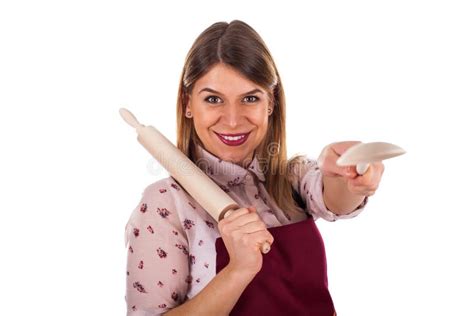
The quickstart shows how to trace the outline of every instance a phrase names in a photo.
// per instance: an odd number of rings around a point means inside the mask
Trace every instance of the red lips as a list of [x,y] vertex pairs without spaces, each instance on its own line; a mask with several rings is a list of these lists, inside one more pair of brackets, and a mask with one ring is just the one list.
[[[215,132],[216,134],[222,142],[228,145],[233,146],[237,146],[242,144],[247,140],[250,133],[251,132],[246,133],[234,134],[220,134]],[[222,136],[229,136],[233,137],[240,136],[244,136],[241,138],[236,140],[232,140],[226,139]]]
[[220,133],[214,132],[217,134],[223,136],[227,136],[234,137],[248,134],[251,132],[246,132],[234,134],[230,134]]

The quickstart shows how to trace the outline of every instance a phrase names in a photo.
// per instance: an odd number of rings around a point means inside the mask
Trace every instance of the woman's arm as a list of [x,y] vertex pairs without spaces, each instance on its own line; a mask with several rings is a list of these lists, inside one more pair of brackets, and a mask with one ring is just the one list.
[[[357,208],[357,211],[344,213],[345,212],[337,212],[337,206],[332,205],[331,201],[328,201],[324,195],[331,191],[337,198],[341,193],[337,193],[340,183],[336,183],[333,189],[330,188],[331,184],[327,184],[327,182],[324,178],[321,170],[316,160],[309,158],[305,156],[301,156],[298,160],[295,160],[291,167],[290,178],[292,183],[293,189],[297,192],[304,202],[306,210],[316,218],[321,218],[333,222],[340,219],[344,219],[353,218],[363,211],[364,207],[368,200],[367,196]],[[324,185],[325,180],[326,182],[326,190],[324,190],[325,184]]]
[[215,276],[207,286],[194,297],[180,306],[171,311],[170,315],[228,315],[236,304],[244,290],[253,279],[260,271],[263,263],[263,259],[260,249],[260,245],[265,241],[273,243],[273,237],[266,229],[265,224],[257,214],[257,209],[253,206],[249,206],[251,207],[238,209],[218,223],[218,227],[222,237],[225,246],[229,254],[229,264]]
[[218,273],[196,296],[166,313],[165,315],[228,315],[237,302],[243,291],[252,280],[254,276],[242,274],[234,270],[227,266]]
[[188,301],[171,310],[167,315],[228,315],[238,301],[240,296],[247,286],[262,268],[263,258],[260,249],[260,245],[265,241],[273,244],[273,237],[267,229],[265,224],[257,214],[257,209],[253,206],[233,211],[230,215],[220,221],[218,225],[223,240],[226,248],[229,254],[229,264],[216,275],[198,294]]
[[[168,180],[163,179],[148,186],[143,193],[140,201],[132,213],[125,229],[125,235],[127,254],[126,299],[128,316],[159,315],[181,304],[185,300],[189,285],[188,278],[190,274],[188,251],[189,247],[187,237],[181,225],[173,197],[169,194],[156,194],[160,189],[168,186]],[[165,192],[170,192],[171,187]]]

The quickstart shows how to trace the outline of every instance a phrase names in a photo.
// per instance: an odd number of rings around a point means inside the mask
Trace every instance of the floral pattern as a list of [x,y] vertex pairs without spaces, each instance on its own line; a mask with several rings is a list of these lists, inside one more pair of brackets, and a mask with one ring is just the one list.
[[[159,315],[181,304],[187,299],[193,297],[203,289],[215,275],[215,240],[220,236],[216,221],[191,197],[177,183],[173,177],[160,180],[148,186],[143,193],[142,198],[133,212],[125,228],[127,261],[126,274],[126,289],[127,315]],[[255,157],[248,169],[221,160],[198,146],[200,158],[205,159],[208,163],[203,169],[209,177],[243,207],[249,206],[248,201],[257,208],[257,212],[268,227],[281,226],[295,221],[275,204],[264,187],[265,178]],[[295,169],[296,179],[292,184],[306,204],[306,212],[315,219],[322,218],[328,221],[333,221],[340,218],[352,218],[361,212],[367,200],[353,213],[338,217],[326,208],[322,199],[322,178],[315,161],[307,159]],[[250,171],[259,181],[242,181]]]

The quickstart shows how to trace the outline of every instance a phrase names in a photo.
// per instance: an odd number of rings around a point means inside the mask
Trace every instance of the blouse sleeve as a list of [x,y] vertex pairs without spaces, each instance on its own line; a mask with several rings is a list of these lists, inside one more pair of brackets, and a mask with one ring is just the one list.
[[160,194],[159,189],[156,185],[151,184],[144,190],[140,201],[133,211],[125,228],[125,241],[127,250],[126,302],[128,316],[144,316],[159,315],[181,304],[187,299],[189,267],[188,246],[186,236],[180,223],[173,199],[169,194]]
[[341,215],[336,214],[330,211],[326,206],[323,199],[323,187],[322,174],[316,161],[305,156],[303,156],[296,160],[296,162],[292,164],[292,170],[294,176],[291,178],[293,187],[300,195],[303,200],[306,204],[306,208],[315,219],[320,217],[328,221],[335,221],[339,219],[346,219],[354,217],[361,213],[368,201],[368,197],[366,197],[358,207],[349,214]]

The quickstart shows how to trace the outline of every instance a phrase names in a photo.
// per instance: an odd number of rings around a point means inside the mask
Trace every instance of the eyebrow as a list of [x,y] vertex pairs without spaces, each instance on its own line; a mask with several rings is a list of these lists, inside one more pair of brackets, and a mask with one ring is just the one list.
[[[201,92],[197,93],[199,94],[203,92],[207,91],[212,93],[221,94],[221,93],[215,90],[206,87],[199,91]],[[256,93],[261,93],[263,94],[262,90],[261,90],[257,88],[255,89],[242,94],[240,95],[246,95]]]

